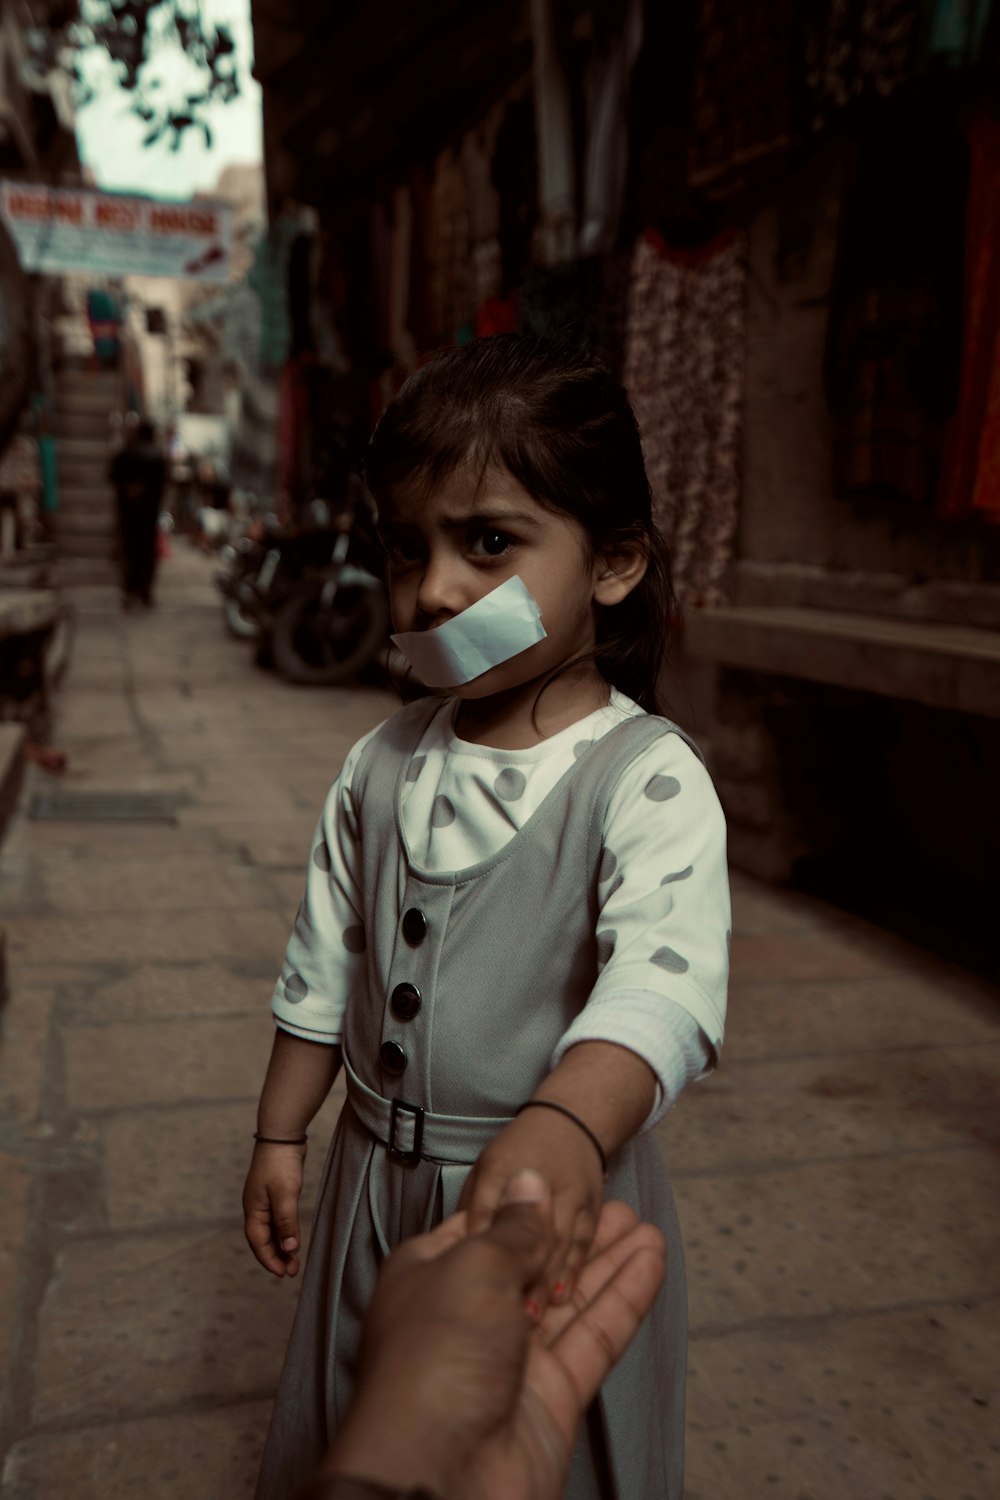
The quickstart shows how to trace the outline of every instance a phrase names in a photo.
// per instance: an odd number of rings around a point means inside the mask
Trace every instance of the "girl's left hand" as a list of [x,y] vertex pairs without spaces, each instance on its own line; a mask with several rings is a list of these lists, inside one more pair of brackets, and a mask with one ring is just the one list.
[[551,1190],[555,1243],[545,1265],[529,1291],[540,1315],[549,1301],[564,1302],[572,1293],[594,1237],[603,1200],[604,1174],[594,1145],[575,1123],[552,1109],[528,1109],[505,1126],[484,1149],[466,1181],[458,1205],[468,1212],[469,1233],[475,1234],[489,1227],[502,1200],[508,1183],[522,1170],[530,1167],[544,1178]]

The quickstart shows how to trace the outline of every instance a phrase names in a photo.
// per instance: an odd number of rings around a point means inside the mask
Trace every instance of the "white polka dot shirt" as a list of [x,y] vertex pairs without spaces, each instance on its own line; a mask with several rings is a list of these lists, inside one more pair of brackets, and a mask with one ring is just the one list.
[[[606,1041],[627,1047],[648,1062],[658,1081],[657,1102],[646,1128],[663,1116],[687,1082],[713,1070],[722,1041],[726,1001],[730,912],[723,814],[707,771],[679,734],[661,736],[627,768],[609,803],[599,877],[598,978],[587,1004],[562,1038],[551,1060],[553,1067],[569,1047],[581,1041]],[[430,722],[408,768],[401,801],[403,823],[413,859],[429,871],[464,869],[496,854],[536,810],[577,755],[626,717],[644,712],[628,698],[613,690],[610,704],[529,750],[502,750],[463,742],[454,732],[455,700],[445,700]],[[375,729],[354,746],[328,796],[314,844],[305,894],[272,1003],[276,1023],[290,1033],[313,1041],[340,1042],[343,1011],[353,993],[362,997],[365,983],[358,827],[351,785],[358,758]]]

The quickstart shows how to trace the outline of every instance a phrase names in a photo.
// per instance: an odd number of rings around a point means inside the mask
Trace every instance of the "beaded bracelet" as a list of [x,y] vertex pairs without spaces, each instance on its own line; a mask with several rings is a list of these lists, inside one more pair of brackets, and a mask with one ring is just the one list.
[[254,1141],[259,1143],[283,1145],[298,1145],[307,1143],[308,1136],[304,1134],[300,1137],[288,1139],[284,1138],[275,1138],[264,1136],[254,1131],[253,1137]]
[[604,1177],[607,1181],[607,1159],[600,1141],[592,1129],[570,1109],[563,1105],[552,1100],[532,1099],[519,1106],[515,1111],[515,1116],[520,1115],[526,1109],[537,1107],[542,1107],[552,1109],[564,1115],[575,1124],[589,1137],[599,1156]]

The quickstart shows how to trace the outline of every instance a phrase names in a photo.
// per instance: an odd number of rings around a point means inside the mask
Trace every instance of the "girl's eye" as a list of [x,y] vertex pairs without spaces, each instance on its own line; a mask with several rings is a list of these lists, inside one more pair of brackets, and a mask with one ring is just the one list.
[[418,540],[407,538],[383,538],[383,546],[389,562],[398,566],[403,565],[417,561],[421,554],[421,545]]
[[489,529],[481,532],[473,538],[472,551],[492,557],[499,557],[505,554],[513,545],[513,539],[501,531],[494,529]]

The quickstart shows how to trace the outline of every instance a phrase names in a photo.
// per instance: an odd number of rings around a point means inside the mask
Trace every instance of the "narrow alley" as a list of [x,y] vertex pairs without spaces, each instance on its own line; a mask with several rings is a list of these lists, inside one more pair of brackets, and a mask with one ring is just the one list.
[[[0,1327],[9,1362],[0,1436],[3,1500],[214,1500],[250,1495],[296,1288],[270,1281],[244,1246],[239,1200],[271,1025],[268,1007],[321,798],[351,743],[396,704],[379,688],[305,691],[255,669],[248,647],[225,636],[207,558],[178,542],[154,612],[123,614],[110,586],[72,590],[77,621],[72,663],[58,695],[55,741],[70,757],[60,782],[33,767],[0,864],[9,992],[0,1062],[0,1149],[4,1195],[0,1241]],[[721,1070],[687,1094],[659,1131],[677,1191],[686,1243],[691,1307],[687,1500],[989,1500],[1000,1492],[996,1378],[1000,1362],[1000,1124],[1000,1006],[988,985],[837,911],[736,876],[731,1025]],[[134,799],[157,793],[168,821],[63,821],[30,817],[34,797],[79,791]],[[342,1095],[335,1091],[311,1137],[309,1166],[314,1187]]]

